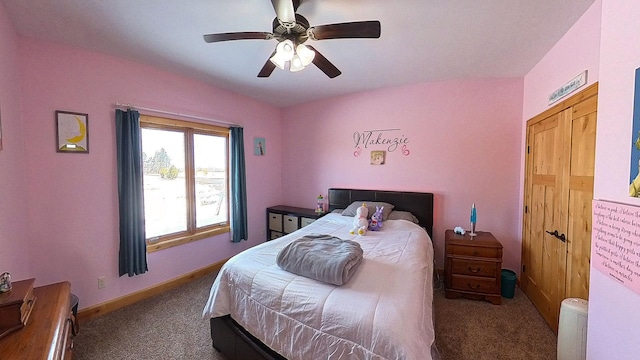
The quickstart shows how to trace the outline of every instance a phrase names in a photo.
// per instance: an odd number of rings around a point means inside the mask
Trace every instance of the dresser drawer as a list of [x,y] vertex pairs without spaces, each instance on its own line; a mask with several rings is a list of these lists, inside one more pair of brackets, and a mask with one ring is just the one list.
[[498,258],[502,258],[500,253],[501,249],[493,247],[484,247],[465,245],[450,245],[450,255],[466,256],[473,257]]
[[451,281],[451,289],[457,290],[478,293],[484,293],[491,294],[496,293],[497,289],[497,283],[495,278],[470,276],[453,274]]
[[282,222],[282,214],[273,213],[269,213],[269,229],[274,231],[281,232],[283,231]]
[[306,226],[314,222],[316,220],[312,218],[302,217],[300,219],[300,226],[301,228]]
[[288,215],[284,215],[283,218],[284,228],[284,232],[287,233],[291,233],[297,230],[298,230],[298,217],[296,216]]
[[451,270],[452,274],[457,274],[473,276],[490,277],[494,277],[498,276],[498,267],[495,262],[479,261],[467,260],[452,258],[451,261]]

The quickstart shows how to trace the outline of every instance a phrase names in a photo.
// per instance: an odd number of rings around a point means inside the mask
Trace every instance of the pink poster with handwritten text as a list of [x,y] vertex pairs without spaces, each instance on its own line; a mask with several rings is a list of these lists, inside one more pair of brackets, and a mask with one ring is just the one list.
[[591,248],[591,261],[594,268],[635,292],[640,294],[640,207],[630,205],[598,200],[593,200],[593,208],[592,239]]

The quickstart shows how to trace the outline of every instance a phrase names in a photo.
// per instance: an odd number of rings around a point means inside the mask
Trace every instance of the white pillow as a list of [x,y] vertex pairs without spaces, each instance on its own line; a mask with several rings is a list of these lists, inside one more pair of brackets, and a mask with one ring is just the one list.
[[388,220],[406,220],[414,223],[417,224],[419,223],[418,219],[410,212],[406,211],[397,211],[393,210],[389,215]]
[[385,202],[367,201],[355,201],[349,205],[346,209],[342,211],[342,216],[356,216],[356,212],[359,207],[364,203],[368,210],[368,214],[367,218],[371,218],[371,217],[375,212],[377,206],[383,206],[383,221],[387,220],[388,216],[393,211],[394,205]]

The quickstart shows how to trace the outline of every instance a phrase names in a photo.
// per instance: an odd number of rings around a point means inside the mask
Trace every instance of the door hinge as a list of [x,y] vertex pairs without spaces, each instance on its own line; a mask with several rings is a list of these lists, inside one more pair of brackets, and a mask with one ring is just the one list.
[[525,213],[528,213],[528,206],[525,205]]
[[530,146],[527,146],[527,154],[531,153],[530,152]]
[[523,263],[522,267],[522,271],[524,274],[525,270],[525,266]]

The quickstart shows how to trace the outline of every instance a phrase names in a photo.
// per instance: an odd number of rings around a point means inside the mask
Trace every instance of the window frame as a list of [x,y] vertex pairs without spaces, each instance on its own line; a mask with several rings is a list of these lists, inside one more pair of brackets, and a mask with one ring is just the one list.
[[228,128],[203,123],[146,115],[140,114],[140,128],[174,131],[178,130],[184,133],[185,141],[185,174],[187,201],[187,229],[184,231],[162,235],[150,239],[146,237],[145,241],[148,253],[230,232],[230,214],[228,213],[226,222],[196,228],[196,206],[195,173],[193,135],[198,134],[218,136],[226,138],[227,144],[225,175],[225,202],[229,210],[230,189],[229,168],[230,164],[229,137],[230,132]]

